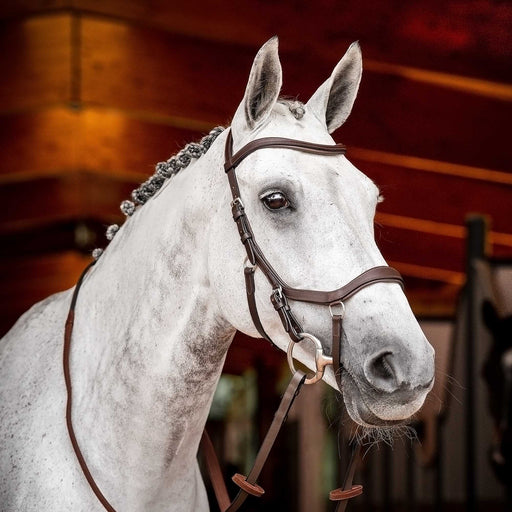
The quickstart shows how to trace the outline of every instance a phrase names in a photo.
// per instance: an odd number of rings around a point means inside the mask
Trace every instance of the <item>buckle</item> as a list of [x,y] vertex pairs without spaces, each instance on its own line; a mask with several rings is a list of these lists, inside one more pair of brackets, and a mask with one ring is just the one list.
[[231,202],[230,204],[231,208],[234,208],[235,206],[239,208],[244,209],[244,205],[243,202],[240,197],[235,197]]
[[343,302],[341,301],[336,301],[329,304],[329,310],[331,317],[332,318],[336,317],[335,316],[343,318],[345,314],[345,306]]
[[283,293],[281,286],[278,286],[272,290],[271,299],[272,304],[273,304],[275,309],[277,310],[286,306],[287,302],[286,298]]

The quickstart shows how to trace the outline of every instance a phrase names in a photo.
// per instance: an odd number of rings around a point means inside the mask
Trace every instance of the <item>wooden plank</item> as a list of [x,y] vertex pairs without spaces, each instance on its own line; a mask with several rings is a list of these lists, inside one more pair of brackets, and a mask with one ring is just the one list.
[[[82,99],[87,104],[110,106],[123,110],[148,112],[210,123],[223,123],[233,114],[243,93],[253,54],[251,50],[221,43],[209,43],[206,59],[204,41],[144,29],[117,22],[87,18],[83,19],[83,78]],[[509,171],[508,163],[512,157],[512,150],[508,143],[506,127],[512,115],[512,102],[504,102],[411,81],[406,78],[370,72],[365,74],[354,112],[337,136],[347,144],[372,149],[494,169]],[[300,59],[299,54],[283,51],[282,58],[285,68],[285,85],[284,93],[294,96],[300,90],[302,98],[306,99],[330,72],[310,56]],[[479,134],[475,141],[475,126]]]
[[16,18],[33,15],[39,13],[43,13],[67,7],[71,7],[73,2],[69,0],[3,0],[0,4],[0,19]]
[[79,165],[87,169],[95,169],[107,174],[116,174],[125,178],[129,173],[133,173],[134,179],[141,182],[146,177],[154,173],[154,168],[157,162],[165,160],[175,154],[189,142],[197,141],[214,126],[210,125],[206,130],[186,129],[167,124],[136,119],[124,113],[109,109],[99,109],[91,108],[82,110],[81,121],[81,132],[79,144]]
[[[54,222],[77,219],[96,219],[108,223],[121,219],[122,215],[119,210],[119,205],[122,200],[129,198],[130,194],[136,183],[127,182],[85,171],[76,173],[38,178],[27,182],[14,182],[2,187],[3,206],[9,212],[9,216],[3,219],[0,224],[0,231],[4,233],[18,232],[31,229],[35,226],[47,225]],[[20,198],[24,199],[20,208]]]
[[43,256],[50,253],[54,254],[74,250],[90,255],[96,247],[104,247],[107,242],[105,235],[105,227],[106,221],[92,220],[86,218],[76,219],[65,219],[57,221],[46,218],[38,218],[36,223],[31,226],[25,226],[23,230],[4,232],[0,231],[0,258],[6,258],[13,257],[15,253],[17,258],[24,258],[35,255]]
[[[70,0],[66,3],[76,9],[92,13],[98,13],[211,41],[219,41],[256,48],[276,33],[280,36],[283,48],[311,55],[326,62],[333,62],[340,58],[348,43],[354,40],[361,41],[367,57],[379,61],[390,62],[472,76],[479,76],[511,83],[510,59],[512,55],[512,41],[509,28],[512,11],[511,3],[486,0],[470,2],[419,0],[413,3],[398,0],[374,2],[345,1],[342,7],[331,0],[296,3],[279,3],[262,0],[239,1],[235,4],[201,0],[197,2],[154,0],[150,4],[136,0]],[[29,12],[41,6],[41,0],[25,0],[17,13]],[[0,9],[1,16],[6,7]]]
[[338,131],[337,138],[341,138],[346,144],[395,153],[410,155],[510,172],[507,162],[512,152],[506,138],[507,119],[512,113],[512,104],[445,89],[436,88],[427,84],[413,83],[401,78],[379,76],[372,73],[366,73],[363,78],[355,107],[345,126]]
[[[378,185],[385,199],[378,207],[378,211],[388,214],[393,214],[463,227],[466,215],[471,212],[477,212],[488,215],[492,220],[492,229],[498,232],[512,233],[512,187],[494,183],[414,170],[372,162],[365,162],[350,158],[350,150],[348,158]],[[437,228],[441,232],[442,226]]]
[[34,304],[52,294],[72,287],[90,259],[74,252],[65,252],[65,253],[25,258],[16,258],[2,259],[2,265],[0,265],[0,280],[3,284],[0,288],[0,303],[2,307],[0,311],[0,336],[4,334],[14,323],[21,314]]
[[63,107],[54,107],[42,110],[6,115],[1,116],[0,131],[0,176],[7,180],[6,175],[19,175],[19,179],[26,179],[51,172],[68,172],[73,169],[95,169],[108,174],[121,174],[125,177],[132,172],[134,181],[140,181],[153,172],[154,165],[159,161],[166,159],[188,142],[197,140],[203,135],[199,131],[179,128],[166,124],[143,121],[131,117],[122,112],[106,109],[84,109],[74,110]]
[[0,82],[0,112],[32,108],[51,103],[71,101],[71,16],[63,14],[25,19],[4,23],[0,35],[0,67],[3,71],[3,78]]
[[[84,17],[82,31],[82,98],[85,103],[105,105],[132,111],[144,111],[203,120],[211,123],[222,122],[233,113],[237,103],[233,98],[242,98],[244,89],[243,81],[250,67],[250,56],[252,52],[217,44],[207,50],[203,42],[165,33],[139,29],[122,23]],[[211,57],[205,59],[205,52]]]
[[0,129],[0,152],[3,156],[0,160],[0,176],[28,173],[34,175],[44,172],[66,169],[72,169],[76,164],[76,145],[79,131],[78,122],[78,113],[69,109],[57,107],[53,109],[25,113],[5,114],[1,116]]

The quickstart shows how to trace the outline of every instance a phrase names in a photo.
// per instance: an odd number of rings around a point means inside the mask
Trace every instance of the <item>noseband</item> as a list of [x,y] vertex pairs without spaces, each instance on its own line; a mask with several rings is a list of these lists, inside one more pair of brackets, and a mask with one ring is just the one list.
[[[225,146],[225,171],[227,175],[232,195],[231,205],[233,218],[236,223],[241,240],[247,252],[247,261],[251,264],[245,266],[244,271],[248,304],[253,323],[262,337],[272,343],[271,339],[264,329],[260,320],[255,299],[255,272],[258,267],[267,278],[272,288],[270,299],[281,320],[285,330],[291,338],[287,354],[291,371],[295,373],[293,362],[293,346],[304,339],[310,340],[315,346],[316,373],[305,380],[305,384],[311,384],[323,378],[325,366],[333,364],[337,384],[341,393],[341,365],[340,358],[341,350],[342,322],[345,311],[344,302],[363,288],[379,282],[394,282],[403,286],[403,281],[399,271],[387,266],[377,266],[365,271],[347,284],[335,290],[325,291],[299,289],[288,286],[271,265],[257,243],[244,207],[236,174],[236,167],[252,153],[260,149],[271,148],[282,148],[327,156],[345,154],[347,148],[342,144],[326,145],[285,138],[270,137],[253,140],[233,154],[233,143],[232,134],[230,129]],[[289,300],[323,305],[328,306],[332,320],[332,356],[325,355],[320,341],[313,334],[305,333],[291,310]]]

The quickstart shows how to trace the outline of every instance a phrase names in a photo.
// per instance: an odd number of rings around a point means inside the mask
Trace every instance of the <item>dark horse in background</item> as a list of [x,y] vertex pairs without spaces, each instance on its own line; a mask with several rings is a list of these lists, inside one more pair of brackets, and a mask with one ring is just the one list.
[[494,421],[494,432],[493,441],[490,452],[490,461],[496,477],[506,486],[508,504],[512,506],[512,315],[504,317],[499,316],[493,304],[486,300],[483,305],[483,321],[492,334],[493,342],[483,366],[482,374],[488,386],[489,407]]

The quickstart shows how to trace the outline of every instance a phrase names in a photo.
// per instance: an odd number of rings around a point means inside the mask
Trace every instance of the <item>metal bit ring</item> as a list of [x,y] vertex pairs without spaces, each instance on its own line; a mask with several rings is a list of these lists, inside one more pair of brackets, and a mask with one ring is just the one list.
[[[323,378],[325,367],[333,364],[333,360],[331,356],[326,356],[323,352],[323,348],[321,342],[314,336],[308,333],[300,333],[301,338],[311,340],[315,346],[315,354],[316,374],[310,374],[305,380],[305,384],[314,384]],[[287,354],[287,358],[290,369],[293,373],[297,373],[293,361],[293,349],[297,342],[291,341],[288,347]]]

